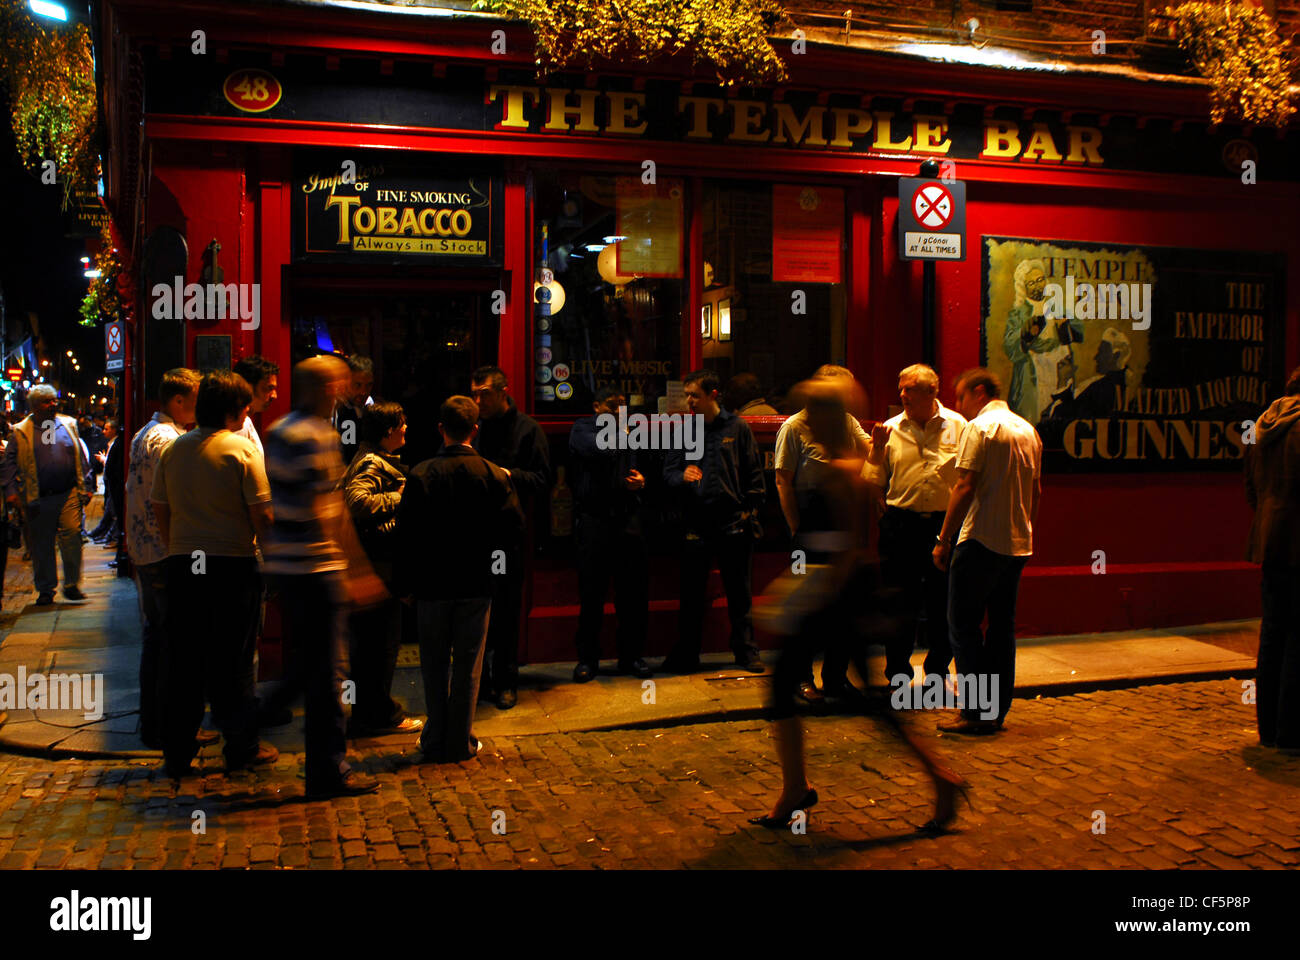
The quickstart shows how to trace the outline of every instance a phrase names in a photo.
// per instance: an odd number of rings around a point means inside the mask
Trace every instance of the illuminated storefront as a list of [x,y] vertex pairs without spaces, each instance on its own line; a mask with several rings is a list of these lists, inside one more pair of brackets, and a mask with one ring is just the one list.
[[[932,158],[967,185],[966,258],[938,266],[937,364],[949,403],[953,375],[984,360],[1002,372],[1022,412],[1039,423],[1050,452],[1035,556],[1020,596],[1022,633],[1062,633],[1231,619],[1258,614],[1255,571],[1240,561],[1249,520],[1238,477],[1243,427],[1278,390],[1300,347],[1297,331],[1297,137],[1236,128],[1207,131],[1202,89],[1103,76],[983,69],[829,48],[790,61],[791,80],[779,89],[723,91],[701,76],[619,68],[536,80],[526,32],[508,29],[510,56],[495,56],[483,38],[497,21],[428,18],[278,6],[225,13],[207,28],[206,54],[193,54],[187,4],[106,3],[109,134],[122,142],[142,122],[138,148],[117,150],[109,196],[119,222],[134,223],[142,292],[182,271],[187,282],[258,283],[260,318],[154,320],[143,303],[129,372],[135,421],[161,369],[262,353],[285,367],[320,348],[374,357],[377,394],[407,407],[411,459],[433,452],[435,406],[486,362],[506,369],[515,398],[548,432],[555,466],[567,464],[567,431],[601,385],[615,383],[643,413],[675,410],[675,382],[690,368],[753,374],[778,411],[788,388],[824,362],[846,363],[868,387],[876,417],[889,416],[899,368],[921,359],[921,268],[897,256],[898,179]],[[532,660],[570,659],[578,603],[563,488],[537,540],[523,655]],[[1081,338],[1058,356],[1016,354],[1013,326],[1033,313],[1030,294],[1067,283]],[[652,643],[672,635],[676,590],[671,502],[653,496]],[[790,560],[774,489],[755,575],[757,590]],[[552,280],[550,317],[533,301],[544,241]],[[783,417],[750,420],[768,452]],[[1115,285],[1103,303],[1075,298],[1078,289]],[[1255,162],[1258,182],[1243,183],[1242,160]]]

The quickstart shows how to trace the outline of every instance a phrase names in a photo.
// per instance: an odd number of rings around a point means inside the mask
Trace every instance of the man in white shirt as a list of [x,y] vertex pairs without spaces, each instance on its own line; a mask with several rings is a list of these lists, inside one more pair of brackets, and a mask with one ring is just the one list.
[[[957,479],[933,554],[936,567],[950,570],[948,617],[951,643],[960,680],[971,690],[979,678],[994,691],[996,717],[986,717],[967,698],[960,719],[938,728],[949,733],[993,733],[1001,728],[1011,701],[1015,669],[1015,611],[1021,573],[1032,551],[1032,530],[1039,506],[1042,444],[1034,427],[1000,400],[1000,380],[986,369],[976,368],[960,375],[956,387],[958,409],[970,420],[961,438],[956,461]],[[988,631],[981,633],[981,623],[987,611]]]
[[[882,436],[873,443],[862,477],[881,489],[885,510],[879,521],[882,570],[886,585],[902,590],[910,624],[919,609],[925,610],[927,651],[924,674],[946,676],[952,658],[948,635],[948,576],[931,562],[931,552],[942,527],[956,473],[955,468],[959,440],[968,421],[958,413],[944,407],[938,400],[939,379],[932,367],[916,363],[900,371],[898,385],[903,411],[872,430]],[[886,678],[890,681],[902,674],[910,684],[913,672],[910,661],[915,631],[905,630],[886,646]]]
[[160,408],[131,441],[125,488],[125,539],[127,552],[134,565],[142,629],[140,673],[140,735],[146,746],[161,750],[162,742],[159,676],[163,623],[166,608],[165,561],[167,551],[150,501],[155,470],[163,453],[194,419],[200,376],[195,370],[176,368],[163,373],[158,394]]
[[279,365],[259,355],[251,355],[240,360],[234,364],[233,371],[247,382],[252,391],[253,398],[250,407],[250,415],[246,416],[242,426],[237,434],[251,441],[260,453],[264,454],[263,445],[251,419],[252,413],[263,414],[277,398]]

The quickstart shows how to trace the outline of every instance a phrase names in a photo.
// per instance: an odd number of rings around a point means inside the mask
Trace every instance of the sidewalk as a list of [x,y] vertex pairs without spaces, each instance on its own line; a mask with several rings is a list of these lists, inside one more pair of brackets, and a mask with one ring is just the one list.
[[[59,598],[54,607],[36,608],[29,565],[13,550],[0,623],[0,674],[16,677],[20,666],[32,672],[103,674],[103,719],[88,722],[83,711],[12,710],[0,729],[0,750],[54,756],[159,758],[160,753],[142,748],[137,733],[139,626],[135,586],[106,566],[113,554],[87,543],[83,586],[90,602],[72,605]],[[650,691],[636,678],[602,675],[583,686],[571,682],[572,662],[524,666],[517,707],[507,712],[480,703],[474,732],[481,737],[503,737],[673,725],[763,716],[776,652],[764,651],[769,671],[761,676],[733,669],[730,655],[706,655],[706,670],[693,676],[659,675]],[[1252,620],[1169,629],[1023,639],[1018,642],[1016,698],[1030,698],[1151,683],[1253,676],[1259,621]],[[414,714],[423,715],[423,695],[416,648],[403,647],[392,694]],[[293,724],[263,732],[263,737],[283,751],[302,752],[301,704]],[[350,747],[363,753],[405,747],[413,736],[353,740]],[[873,674],[883,674],[883,656],[871,663]],[[923,650],[912,658],[919,670]]]

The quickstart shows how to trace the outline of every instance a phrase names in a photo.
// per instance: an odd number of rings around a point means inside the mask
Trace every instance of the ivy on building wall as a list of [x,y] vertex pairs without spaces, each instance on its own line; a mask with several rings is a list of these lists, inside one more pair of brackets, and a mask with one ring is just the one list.
[[1264,10],[1241,3],[1188,2],[1165,11],[1176,23],[1178,42],[1199,73],[1213,83],[1211,118],[1213,123],[1234,120],[1280,127],[1285,125],[1295,110],[1288,93],[1292,66],[1274,23]]
[[557,70],[598,60],[650,62],[686,53],[694,62],[710,64],[722,84],[765,84],[786,79],[786,67],[770,43],[770,31],[788,15],[779,0],[478,0],[474,6],[527,21],[537,34],[537,65],[544,70]]
[[34,21],[21,0],[0,0],[0,82],[7,93],[17,149],[24,166],[36,176],[47,175],[46,161],[53,161],[57,182],[63,185],[65,207],[76,184],[95,181],[97,161],[94,139],[97,97],[90,31],[82,24],[44,29]]
[[111,224],[106,224],[101,230],[99,250],[91,262],[100,275],[92,279],[87,294],[80,307],[81,318],[79,324],[86,326],[95,326],[101,321],[108,322],[125,320],[135,296],[128,271],[125,267],[115,246]]

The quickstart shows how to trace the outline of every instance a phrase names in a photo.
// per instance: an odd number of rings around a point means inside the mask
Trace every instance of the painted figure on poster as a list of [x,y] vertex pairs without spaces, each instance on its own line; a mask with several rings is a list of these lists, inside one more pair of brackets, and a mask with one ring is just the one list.
[[1075,319],[1059,322],[1046,315],[1047,274],[1041,259],[1026,259],[1018,264],[1014,272],[1015,303],[1008,313],[1003,342],[1004,350],[1013,365],[1008,401],[1013,411],[1031,423],[1038,423],[1066,382],[1059,378],[1063,372],[1071,375],[1074,362],[1071,344],[1082,341],[1084,334],[1082,321]]
[[1081,383],[1075,384],[1075,369],[1072,357],[1060,361],[1058,381],[1064,386],[1054,396],[1042,419],[1066,419],[1106,417],[1126,410],[1128,405],[1129,365],[1132,350],[1128,336],[1114,327],[1108,327],[1103,333],[1094,357],[1097,375]]

